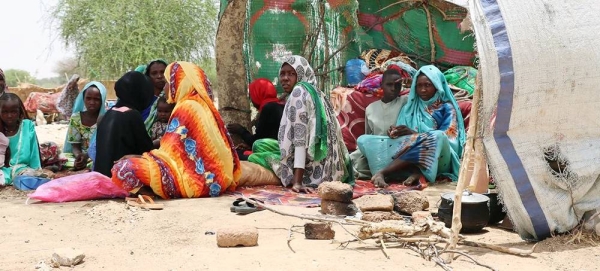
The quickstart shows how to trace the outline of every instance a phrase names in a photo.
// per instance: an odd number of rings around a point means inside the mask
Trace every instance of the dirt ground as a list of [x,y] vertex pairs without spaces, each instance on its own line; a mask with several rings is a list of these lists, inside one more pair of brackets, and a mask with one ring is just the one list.
[[[295,253],[287,247],[288,228],[293,225],[303,225],[304,221],[263,211],[244,216],[235,215],[228,210],[233,198],[229,197],[164,201],[165,210],[147,211],[127,207],[122,199],[57,204],[45,203],[25,204],[28,194],[9,187],[0,189],[0,270],[34,270],[39,262],[49,260],[55,248],[73,247],[84,251],[86,255],[84,263],[66,270],[282,270],[434,270],[443,270],[434,263],[423,259],[411,250],[399,248],[389,248],[390,259],[386,259],[381,250],[354,243],[342,250],[336,242],[305,240],[302,233],[294,233],[291,245]],[[531,257],[518,257],[476,248],[460,247],[461,251],[469,253],[478,261],[500,270],[597,270],[600,265],[600,248],[588,240],[575,244],[568,244],[569,235],[546,240],[538,244],[536,251]],[[247,248],[217,248],[215,235],[210,234],[222,228],[235,227],[257,227],[259,231],[259,246]],[[528,249],[533,244],[525,242],[515,233],[488,226],[481,234],[468,235],[466,239],[519,248]],[[38,127],[39,141],[53,140],[61,143],[66,130],[56,125]],[[454,190],[451,184],[433,185],[426,190],[433,211],[442,192]],[[450,265],[456,270],[488,270],[473,264],[465,257],[461,257]],[[275,206],[279,209],[300,214],[317,214],[319,209]],[[350,240],[351,236],[335,225],[336,241]]]

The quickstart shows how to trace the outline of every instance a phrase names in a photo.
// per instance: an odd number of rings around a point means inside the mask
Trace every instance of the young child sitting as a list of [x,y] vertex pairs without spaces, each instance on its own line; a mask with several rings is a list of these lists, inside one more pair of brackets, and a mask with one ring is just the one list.
[[151,128],[150,135],[151,139],[152,139],[155,146],[158,146],[161,138],[165,132],[167,128],[170,116],[176,104],[168,104],[165,97],[161,96],[158,100],[157,105],[157,115],[156,119]]

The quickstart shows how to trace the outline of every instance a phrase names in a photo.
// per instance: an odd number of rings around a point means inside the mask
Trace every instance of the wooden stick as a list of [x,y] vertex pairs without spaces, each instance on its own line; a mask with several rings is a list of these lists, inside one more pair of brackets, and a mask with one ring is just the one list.
[[[484,154],[484,148],[482,136],[485,128],[483,127],[484,123],[479,123],[478,119],[480,114],[476,114],[474,119],[470,119],[476,123],[477,128],[475,132],[474,145],[474,165],[473,172],[470,183],[473,188],[472,191],[478,193],[486,193],[489,186],[489,177],[486,158]],[[472,103],[471,112],[475,111],[478,112],[483,99],[481,73],[478,73],[476,80],[476,89],[479,94],[477,97],[477,103]]]
[[423,3],[423,9],[425,10],[427,18],[428,25],[429,39],[431,50],[431,58],[430,56],[431,64],[435,62],[436,55],[435,44],[433,34],[433,27],[432,20],[429,8],[428,9],[427,3]]
[[[344,226],[343,222],[350,222],[346,220],[344,220],[327,218],[304,215],[298,215],[280,211],[272,208],[265,204],[261,202],[257,201],[244,197],[241,198],[247,202],[263,208],[272,212],[285,216],[295,217],[297,218],[315,221],[324,222],[328,222],[335,223],[339,225],[348,233],[362,243],[362,239],[360,238],[354,233],[350,231]],[[360,225],[362,224],[355,223],[352,225]]]
[[[459,254],[468,258],[474,263],[478,265],[489,269],[493,271],[497,271],[498,270],[490,266],[480,263],[473,258],[469,255],[463,252],[451,250],[447,250],[445,251],[440,252],[440,254],[447,253],[454,253]],[[458,255],[457,258],[459,257]]]
[[383,254],[384,254],[387,259],[390,259],[389,254],[388,256],[387,249],[385,243],[383,239],[383,235],[381,235],[379,239]]
[[[462,227],[461,218],[462,196],[463,190],[468,186],[467,173],[474,145],[473,140],[476,134],[478,125],[477,125],[479,109],[471,113],[471,118],[464,150],[463,160],[461,164],[457,186],[455,191],[452,222],[452,228],[451,226],[452,234],[450,240],[451,241],[447,249],[454,250],[459,240],[459,233]],[[481,88],[475,88],[474,99],[472,107],[478,109],[479,107]],[[452,263],[453,254],[449,253],[447,260],[447,262]]]
[[537,245],[536,243],[532,248],[527,250],[514,248],[508,248],[496,245],[488,244],[479,242],[463,240],[458,243],[458,244],[474,247],[485,248],[496,251],[508,254],[519,256],[530,256],[534,251]]

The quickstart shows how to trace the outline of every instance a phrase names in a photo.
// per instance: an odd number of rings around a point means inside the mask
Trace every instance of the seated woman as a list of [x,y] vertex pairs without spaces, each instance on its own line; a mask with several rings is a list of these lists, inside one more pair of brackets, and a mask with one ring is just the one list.
[[167,62],[161,59],[155,59],[150,62],[145,68],[142,73],[146,75],[150,80],[152,84],[154,97],[153,96],[152,103],[148,107],[141,111],[142,117],[144,120],[145,125],[149,134],[151,129],[151,128],[155,121],[157,113],[157,102],[159,97],[163,91],[166,81],[164,76],[165,70],[168,64]]
[[4,93],[0,98],[0,116],[2,132],[9,139],[10,159],[10,165],[2,168],[4,176],[0,184],[5,185],[11,185],[16,177],[25,176],[47,178],[49,174],[41,169],[40,152],[34,124],[31,120],[26,119],[27,113],[21,100],[15,93]]
[[[384,71],[381,86],[383,94],[381,100],[374,102],[367,107],[365,113],[365,135],[360,136],[358,142],[359,148],[350,155],[355,173],[358,179],[369,179],[372,177],[366,157],[360,151],[360,143],[368,142],[367,138],[371,136],[386,136],[391,126],[395,126],[399,114],[403,106],[407,103],[408,97],[404,96],[400,97],[399,94],[402,89],[410,80],[410,76],[406,71],[402,77],[401,71],[392,68]],[[362,148],[368,150],[368,146],[362,146]]]
[[241,125],[236,123],[227,125],[227,128],[230,133],[240,135],[246,145],[238,148],[237,147],[240,160],[247,160],[247,157],[244,157],[243,152],[250,149],[256,140],[266,138],[277,139],[277,136],[284,107],[284,104],[279,101],[275,87],[268,79],[260,78],[249,84],[249,95],[253,106],[259,111],[256,124],[256,132],[254,135],[251,133]]
[[152,85],[145,75],[138,72],[131,71],[122,76],[115,84],[115,90],[118,101],[114,107],[107,111],[97,125],[96,140],[97,145],[93,170],[98,172],[106,176],[111,177],[111,169],[116,161],[127,155],[139,155],[152,149],[153,145],[144,123],[140,112],[150,105],[154,96],[152,89]]
[[[255,142],[253,146],[254,153],[249,157],[249,161],[262,165],[273,170],[280,179],[284,186],[292,186],[292,191],[310,193],[314,192],[314,188],[324,181],[340,181],[354,185],[352,168],[346,147],[342,139],[340,128],[329,100],[316,87],[317,83],[314,72],[305,58],[296,55],[291,57],[282,64],[279,74],[279,81],[286,92],[290,93],[284,109],[278,134],[278,142],[267,139]],[[258,154],[257,149],[263,151]]]
[[[376,172],[372,178],[375,185],[381,187],[387,186],[386,179],[397,178],[401,175],[410,175],[404,182],[405,185],[413,185],[422,175],[428,182],[434,182],[437,177],[447,177],[453,180],[457,180],[465,137],[465,132],[461,113],[449,87],[441,71],[433,65],[423,67],[418,71],[413,80],[407,104],[402,109],[398,117],[397,126],[389,128],[388,136],[375,137],[359,138],[361,151],[367,158],[372,172]],[[371,161],[390,163],[382,168]]]
[[72,114],[70,120],[66,138],[63,149],[63,152],[68,159],[66,166],[78,170],[91,166],[87,152],[89,146],[92,139],[95,135],[98,120],[106,111],[105,105],[106,97],[106,88],[101,82],[93,81],[84,86],[83,91],[79,93],[75,101]]
[[112,169],[112,179],[114,183],[135,194],[144,186],[149,186],[154,193],[165,199],[176,198],[190,198],[210,196],[218,196],[225,191],[235,189],[241,174],[240,163],[232,142],[228,134],[223,121],[207,91],[211,87],[203,71],[192,63],[184,62],[175,62],[168,66],[165,73],[168,82],[166,94],[168,102],[177,104],[173,112],[167,129],[161,140],[161,145],[159,149],[145,153],[141,156],[131,156],[117,162]]

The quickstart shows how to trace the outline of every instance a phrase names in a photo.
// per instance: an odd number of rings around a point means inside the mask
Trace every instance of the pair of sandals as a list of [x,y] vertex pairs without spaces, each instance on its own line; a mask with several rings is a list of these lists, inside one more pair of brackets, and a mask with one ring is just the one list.
[[151,196],[144,195],[139,195],[136,197],[127,197],[126,200],[127,205],[134,207],[136,207],[149,210],[161,210],[164,208],[164,204],[161,204],[155,203]]
[[[244,215],[264,210],[264,208],[248,202],[242,198],[239,198],[235,200],[230,208],[230,212],[236,213],[240,215]],[[249,199],[254,201],[263,203],[263,202],[254,198],[249,198]]]

